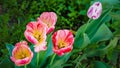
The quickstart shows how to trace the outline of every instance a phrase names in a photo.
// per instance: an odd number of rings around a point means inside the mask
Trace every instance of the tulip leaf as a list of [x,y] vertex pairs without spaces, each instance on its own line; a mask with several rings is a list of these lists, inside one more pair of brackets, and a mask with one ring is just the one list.
[[8,44],[7,42],[6,47],[8,49],[10,57],[11,55],[12,57],[12,51],[14,47],[12,44]]
[[[99,0],[100,1],[106,4],[111,6],[112,5],[116,4],[120,2],[119,0]],[[97,1],[98,1],[98,0],[97,0]]]
[[100,61],[95,61],[94,64],[94,68],[112,68],[105,63]]
[[115,36],[120,37],[120,28],[118,31],[117,29],[114,33]]
[[51,68],[63,68],[64,65],[62,65],[66,63],[64,62],[68,62],[67,61],[70,57],[72,53],[66,53],[66,54],[62,56],[57,56],[56,54],[56,56],[53,63],[50,67]]
[[80,49],[82,49],[86,47],[90,42],[89,37],[88,38],[87,34],[83,34],[83,42],[81,46],[80,45]]
[[[78,50],[76,51],[81,51],[82,50],[86,47],[88,47],[86,46],[90,43],[89,36],[88,38],[87,34],[84,33],[82,37],[83,41]],[[77,49],[72,50],[75,51]]]
[[41,60],[41,67],[45,65],[46,63],[44,62],[46,62],[48,57],[53,54],[52,47],[53,46],[52,41],[52,36],[51,38],[52,34],[52,33],[48,35],[47,38],[47,50],[45,51],[45,55],[43,56],[43,60]]
[[119,39],[115,37],[114,39],[110,41],[109,45],[104,48],[104,50],[108,51],[108,50],[112,51],[111,50],[116,47],[118,40]]
[[[75,39],[74,46],[74,48],[80,48],[78,50],[80,51],[81,50],[87,46],[90,42],[89,37],[88,38],[87,34],[83,33],[84,31],[84,29],[86,25],[85,25],[80,28],[79,29],[77,32]],[[80,35],[80,33],[81,33],[81,34]]]
[[[45,57],[46,51],[40,51],[39,54],[39,63],[40,67],[43,62]],[[36,59],[37,59],[37,58],[36,57]]]
[[109,40],[113,35],[109,28],[104,24],[102,24],[99,29],[98,29],[96,33],[91,39],[92,42],[102,41]]
[[28,63],[28,66],[32,68],[32,67],[36,67],[36,60],[37,54],[38,53],[34,52],[34,47],[33,46],[35,45],[31,45],[30,48],[31,50],[34,54],[32,59],[29,65]]
[[82,26],[77,30],[75,37],[74,46],[74,48],[80,48],[81,44],[82,46],[83,40],[83,32],[86,30],[84,30],[86,26],[86,24]]
[[52,40],[52,33],[48,36],[47,40],[48,38],[47,45],[48,47],[47,48],[45,57],[47,57],[53,54],[52,47],[53,47]]
[[[114,38],[114,39],[110,41],[110,42],[107,46],[104,44],[106,46],[102,47],[99,47],[101,46],[103,45],[101,45],[98,47],[93,49],[90,49],[91,48],[89,47],[89,49],[85,49],[87,50],[84,52],[88,55],[87,56],[91,57],[96,56],[101,56],[107,54],[108,54],[108,52],[112,51],[113,47],[114,49],[117,44],[118,40],[118,38]],[[93,43],[92,45],[88,45],[90,46],[94,46],[94,47],[99,46],[95,44],[95,45]]]

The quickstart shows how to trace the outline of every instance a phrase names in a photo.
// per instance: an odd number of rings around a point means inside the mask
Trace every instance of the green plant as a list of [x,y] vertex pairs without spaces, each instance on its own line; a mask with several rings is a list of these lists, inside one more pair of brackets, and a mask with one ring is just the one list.
[[[9,0],[11,1],[3,0],[5,1],[0,1],[0,3],[2,7],[2,12],[0,12],[0,46],[0,56],[2,56],[0,59],[0,68],[2,64],[3,67],[7,64],[12,64],[7,66],[10,67],[14,67],[13,63],[8,59],[6,59],[9,55],[4,43],[8,43],[14,44],[19,41],[25,39],[23,33],[25,29],[26,24],[31,21],[35,21],[40,14],[45,11],[53,11],[57,13],[58,19],[55,31],[59,29],[70,29],[74,32],[75,36],[75,40],[74,49],[71,54],[67,54],[61,57],[57,56],[54,61],[53,67],[69,67],[73,68],[74,66],[84,68],[100,68],[98,67],[105,68],[119,68],[120,56],[120,26],[119,28],[120,22],[119,24],[120,18],[119,19],[120,13],[120,4],[119,0],[109,0],[103,1],[105,0],[99,0],[103,5],[103,10],[105,10],[102,14],[102,15],[98,20],[92,21],[91,20],[89,24],[84,23],[86,22],[88,18],[87,19],[86,13],[88,8],[95,0],[90,1],[86,0],[83,1],[79,0],[68,0],[70,1],[64,0],[66,1],[60,0],[51,0],[53,1],[47,0],[43,1],[43,0],[38,1],[38,0],[33,1],[31,0],[27,1],[27,0],[20,1],[14,0]],[[42,67],[46,66],[46,64],[49,65],[53,52],[51,51],[52,46],[51,35],[48,35],[48,40],[47,38],[48,44],[48,50],[40,53],[45,55],[41,57],[40,62]],[[34,63],[29,64],[32,65],[29,67],[35,67]],[[49,63],[44,61],[49,60]],[[88,25],[88,27],[86,30],[86,25]],[[9,49],[10,44],[9,45],[7,44],[7,45]]]

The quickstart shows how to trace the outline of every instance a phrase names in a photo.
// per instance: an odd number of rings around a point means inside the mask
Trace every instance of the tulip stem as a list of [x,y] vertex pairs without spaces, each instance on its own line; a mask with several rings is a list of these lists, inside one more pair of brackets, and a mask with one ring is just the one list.
[[52,57],[50,64],[50,66],[53,62],[55,58],[56,54],[55,53]]
[[24,65],[24,68],[27,68],[27,65]]
[[39,53],[37,53],[37,60],[36,58],[37,63],[37,67],[38,67],[39,59]]
[[86,32],[89,22],[93,19],[89,19],[86,24],[85,29],[83,33]]

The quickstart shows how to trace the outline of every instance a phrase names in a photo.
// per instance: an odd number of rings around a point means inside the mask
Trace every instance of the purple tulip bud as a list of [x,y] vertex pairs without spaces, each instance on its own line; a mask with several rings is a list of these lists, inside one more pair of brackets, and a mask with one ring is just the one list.
[[102,4],[100,2],[96,2],[91,6],[90,7],[87,13],[87,15],[88,17],[94,19],[98,19],[100,17],[102,10]]

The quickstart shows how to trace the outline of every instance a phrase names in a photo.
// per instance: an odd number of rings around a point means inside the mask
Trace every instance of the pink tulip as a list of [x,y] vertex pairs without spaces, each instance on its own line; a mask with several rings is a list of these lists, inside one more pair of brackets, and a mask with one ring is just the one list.
[[10,57],[13,62],[18,66],[22,66],[30,63],[33,57],[33,53],[28,46],[26,41],[21,41],[23,42],[16,43],[15,47],[12,52],[12,57]]
[[87,16],[90,18],[94,19],[98,19],[100,16],[102,12],[102,4],[99,2],[95,2],[89,9],[87,13]]
[[43,12],[38,19],[38,21],[41,20],[47,27],[47,34],[48,34],[54,30],[57,19],[57,15],[53,12]]
[[38,22],[32,22],[28,23],[25,31],[24,34],[27,40],[32,43],[36,45],[34,47],[36,48],[34,49],[36,53],[37,52],[38,52],[42,50],[46,50],[47,46],[46,48],[46,27],[40,20],[38,24]]
[[66,53],[71,51],[73,47],[74,38],[72,33],[68,30],[59,30],[53,34],[52,37],[53,47],[53,51],[60,56],[64,55]]

